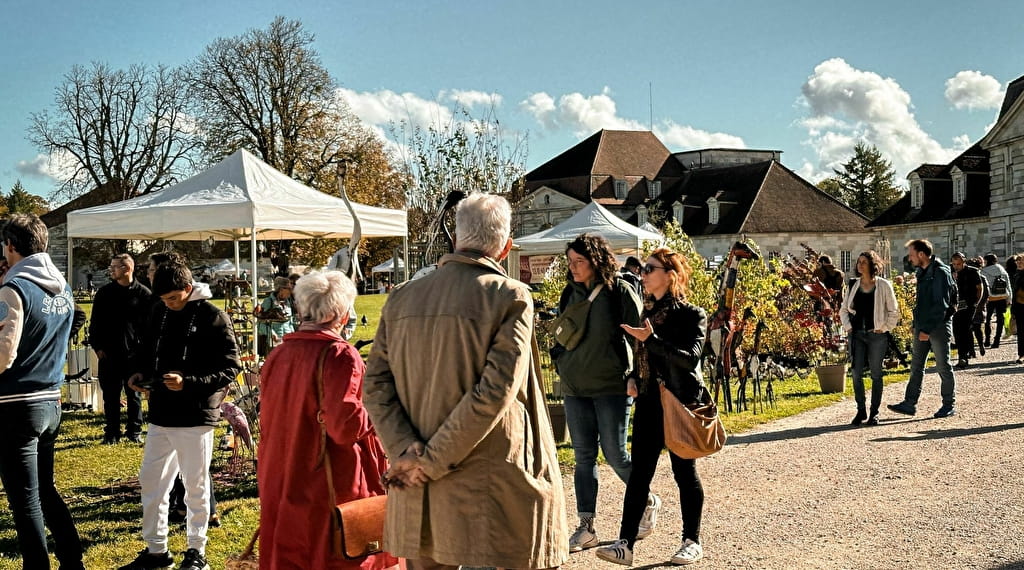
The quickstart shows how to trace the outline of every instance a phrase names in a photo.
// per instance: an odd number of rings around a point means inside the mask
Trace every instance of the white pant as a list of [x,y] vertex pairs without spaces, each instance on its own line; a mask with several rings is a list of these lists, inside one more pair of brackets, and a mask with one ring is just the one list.
[[185,503],[188,511],[187,528],[187,548],[195,548],[201,553],[205,552],[209,515],[210,484],[209,471],[213,446],[213,427],[207,426],[173,428],[149,424],[139,476],[142,494],[143,518],[142,534],[150,553],[162,553],[168,550],[168,527],[169,495],[177,473],[181,473],[185,491]]

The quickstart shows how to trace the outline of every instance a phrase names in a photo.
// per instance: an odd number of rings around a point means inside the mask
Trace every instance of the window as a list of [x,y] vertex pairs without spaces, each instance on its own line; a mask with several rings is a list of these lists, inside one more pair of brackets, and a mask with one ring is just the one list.
[[661,192],[661,181],[651,180],[648,183],[648,196],[651,200],[658,198]]
[[953,188],[953,197],[954,203],[960,205],[964,203],[965,195],[965,177],[962,171],[955,167],[952,174]]
[[840,269],[845,273],[851,272],[852,267],[852,252],[848,250],[840,251]]
[[922,207],[923,195],[922,183],[919,178],[915,177],[911,179],[911,209],[918,209]]
[[615,180],[614,185],[615,199],[625,199],[627,194],[627,184],[625,180]]
[[549,195],[545,195],[544,198],[543,202],[545,206],[550,205],[551,201],[551,196]]
[[648,214],[648,210],[645,206],[641,206],[637,208],[637,225],[641,226],[647,223]]
[[680,201],[676,201],[672,207],[673,213],[673,217],[681,226],[683,222],[683,212],[684,212],[682,204]]
[[708,199],[707,203],[709,212],[709,224],[714,225],[719,223],[719,204],[717,200],[713,197]]

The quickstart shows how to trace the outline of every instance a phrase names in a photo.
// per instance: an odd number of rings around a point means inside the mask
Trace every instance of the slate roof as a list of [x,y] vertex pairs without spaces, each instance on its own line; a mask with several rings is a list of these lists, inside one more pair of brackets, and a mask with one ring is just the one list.
[[1002,120],[1003,116],[1007,113],[1016,101],[1024,91],[1024,76],[1021,76],[1008,85],[1005,93],[1004,98],[997,121]]
[[[889,208],[869,223],[867,227],[880,227],[905,224],[923,223],[947,220],[955,220],[988,216],[990,208],[989,165],[989,153],[981,148],[980,144],[975,144],[956,157],[953,161],[937,170],[933,168],[941,165],[923,165],[911,173],[918,173],[922,180],[922,203],[920,208],[916,209],[911,208],[911,197],[909,191]],[[954,166],[965,172],[965,199],[963,204],[958,205],[953,202],[953,185],[951,171]],[[928,177],[921,173],[926,171]]]
[[40,216],[41,220],[50,228],[66,223],[68,213],[81,209],[120,201],[124,198],[121,190],[113,186],[100,186]]
[[[688,235],[695,236],[721,234],[800,232],[863,232],[868,219],[801,178],[795,173],[776,161],[765,161],[751,164],[701,169],[688,171],[682,182],[655,201],[656,207],[671,216],[674,203],[684,196],[684,207],[683,229]],[[719,224],[709,225],[707,199],[714,195],[721,202],[736,202],[732,204],[720,204]]]

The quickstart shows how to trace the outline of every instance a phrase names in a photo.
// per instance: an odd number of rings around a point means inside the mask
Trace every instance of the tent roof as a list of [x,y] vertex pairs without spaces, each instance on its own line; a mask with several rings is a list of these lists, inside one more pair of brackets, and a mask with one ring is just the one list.
[[[372,268],[371,273],[392,272],[394,271],[395,258],[392,258],[378,265],[377,265]],[[398,259],[398,269],[404,269],[404,263],[402,259]]]
[[[68,214],[68,236],[82,238],[203,240],[212,237],[218,240],[250,239],[254,227],[258,239],[344,238],[351,236],[354,224],[343,200],[318,191],[290,178],[241,148],[209,169],[166,189],[132,199],[74,211]],[[352,204],[360,218],[363,237],[405,236],[407,232],[406,211]]]
[[664,242],[660,234],[642,229],[626,222],[595,202],[591,202],[568,219],[549,229],[513,240],[519,246],[521,255],[563,252],[567,243],[583,233],[599,234],[609,241],[612,249],[636,249],[644,241]]

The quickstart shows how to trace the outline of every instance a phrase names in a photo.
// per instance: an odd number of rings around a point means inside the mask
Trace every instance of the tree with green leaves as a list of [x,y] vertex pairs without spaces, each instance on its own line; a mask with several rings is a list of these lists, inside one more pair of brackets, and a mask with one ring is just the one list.
[[869,218],[873,219],[890,207],[901,197],[902,191],[896,184],[891,161],[884,158],[876,146],[858,142],[854,149],[854,155],[842,165],[842,169],[833,169],[834,176],[819,182],[818,187]]
[[8,194],[2,194],[2,198],[3,206],[7,215],[14,214],[33,214],[40,215],[49,211],[49,206],[45,199],[29,192],[25,189],[20,180],[17,180]]

